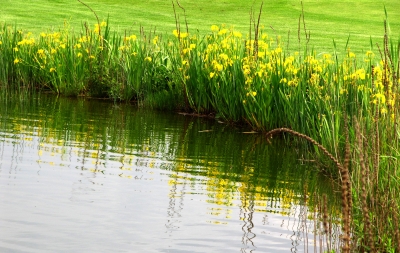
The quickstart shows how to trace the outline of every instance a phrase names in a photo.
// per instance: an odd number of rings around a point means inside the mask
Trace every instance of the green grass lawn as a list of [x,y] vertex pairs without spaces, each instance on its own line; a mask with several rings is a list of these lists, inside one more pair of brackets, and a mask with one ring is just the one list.
[[[343,52],[348,38],[350,38],[349,47],[356,52],[362,52],[370,49],[370,36],[374,44],[381,43],[383,34],[384,6],[386,6],[393,38],[397,40],[400,34],[400,1],[396,0],[362,0],[356,1],[340,0],[303,0],[306,28],[311,34],[310,46],[316,49],[318,53],[333,50],[333,38],[336,42],[338,51]],[[76,0],[4,0],[0,9],[0,23],[5,22],[27,31],[38,32],[59,28],[66,21],[76,30],[80,30],[84,21],[92,25],[97,21],[91,11]],[[141,26],[147,31],[156,29],[161,34],[170,34],[175,27],[175,19],[171,1],[163,0],[112,0],[84,0],[95,11],[101,20],[106,20],[109,14],[112,30],[138,34]],[[190,32],[198,31],[203,34],[209,31],[211,24],[233,26],[247,35],[249,28],[250,11],[252,7],[257,16],[262,0],[247,1],[239,0],[215,0],[211,1],[201,0],[194,1],[186,0],[181,0],[180,4],[185,8]],[[298,25],[301,12],[301,1],[295,0],[276,0],[272,1],[264,1],[261,23],[271,36],[281,35],[285,42],[289,41],[290,48],[294,50],[298,49]],[[183,11],[176,5],[177,12],[184,27]],[[305,37],[302,23],[301,36],[301,42],[305,44]]]

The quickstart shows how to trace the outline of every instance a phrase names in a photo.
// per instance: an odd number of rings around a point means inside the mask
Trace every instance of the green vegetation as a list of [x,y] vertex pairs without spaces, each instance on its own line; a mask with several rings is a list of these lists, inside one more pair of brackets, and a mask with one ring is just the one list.
[[[242,27],[249,35],[228,25],[212,25],[209,32],[193,32],[187,28],[183,17],[185,12],[190,28],[195,22],[191,23],[188,9],[184,10],[175,3],[171,13],[170,30],[175,25],[174,35],[168,36],[151,31],[127,32],[111,32],[108,20],[84,26],[79,32],[67,22],[59,31],[31,34],[6,25],[2,26],[0,33],[0,84],[3,96],[7,96],[9,91],[47,90],[66,95],[85,95],[101,97],[110,97],[115,100],[135,100],[141,105],[157,108],[186,110],[197,113],[214,113],[219,117],[228,121],[247,122],[255,129],[263,131],[284,127],[304,134],[319,143],[329,151],[338,168],[331,166],[328,172],[337,177],[342,186],[343,210],[343,251],[400,251],[399,218],[400,189],[399,154],[400,147],[398,126],[399,100],[399,56],[400,42],[398,38],[391,39],[386,9],[380,21],[375,15],[367,16],[380,25],[372,32],[381,34],[378,46],[374,42],[379,36],[369,38],[365,24],[373,28],[374,21],[366,22],[361,10],[370,4],[341,3],[347,6],[353,6],[352,12],[342,11],[323,15],[330,18],[325,20],[324,29],[316,29],[316,41],[311,40],[308,34],[319,21],[323,21],[321,13],[326,13],[326,4],[318,2],[318,8],[312,9],[313,3],[305,2],[304,13],[299,4],[295,4],[297,12],[295,21],[292,25],[296,39],[290,39],[291,44],[274,28],[271,35],[267,21],[265,26],[258,22],[258,10],[244,17],[252,17],[252,23]],[[341,32],[339,24],[337,29],[329,31],[328,22],[340,23],[345,15],[352,27],[356,27],[360,36],[353,44],[351,35],[350,41],[340,45],[340,39],[347,42],[348,36]],[[330,53],[316,50],[326,48],[326,44],[331,43],[333,35],[339,38]],[[263,17],[268,15],[270,7],[263,5]],[[280,10],[279,14],[285,17],[285,10]],[[323,155],[315,148],[315,154]],[[392,8],[388,2],[387,10]],[[393,11],[397,10],[392,2]]]

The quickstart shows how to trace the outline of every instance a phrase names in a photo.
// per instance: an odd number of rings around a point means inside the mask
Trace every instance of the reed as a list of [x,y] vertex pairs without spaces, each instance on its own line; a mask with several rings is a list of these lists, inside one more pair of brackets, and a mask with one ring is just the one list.
[[362,134],[360,131],[360,127],[356,119],[355,120],[356,137],[357,141],[356,145],[358,150],[359,156],[359,161],[361,172],[360,178],[361,188],[361,206],[363,215],[364,223],[364,234],[366,235],[366,239],[369,251],[374,251],[374,241],[372,232],[371,227],[371,222],[369,214],[369,207],[367,203],[367,182],[369,179],[366,175],[367,168],[364,161],[364,155],[362,152],[364,146],[362,139]]
[[[323,230],[325,235],[329,238],[331,238],[331,230],[328,223],[329,223],[328,218],[329,220],[328,207],[327,198],[326,194],[323,194],[322,199],[323,197],[322,210],[319,212],[323,214]],[[327,249],[329,253],[330,250],[330,246],[331,246],[328,242],[327,245]]]
[[[306,135],[300,133],[286,128],[278,128],[270,131],[266,133],[267,138],[268,137],[274,134],[285,132],[305,140],[319,148],[327,157],[334,162],[340,173],[341,177],[341,185],[342,207],[343,231],[342,241],[343,243],[342,248],[342,252],[350,252],[351,248],[351,219],[352,201],[350,200],[351,196],[351,186],[350,181],[351,181],[347,164],[349,164],[347,160],[350,152],[349,149],[346,149],[345,160],[345,167],[324,147],[316,141],[310,137]],[[327,227],[324,221],[324,228]],[[323,219],[326,220],[326,218]]]

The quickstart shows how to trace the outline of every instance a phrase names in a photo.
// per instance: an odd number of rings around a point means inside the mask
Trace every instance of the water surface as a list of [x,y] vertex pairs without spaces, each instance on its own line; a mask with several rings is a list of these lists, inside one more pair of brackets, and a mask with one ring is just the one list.
[[333,198],[332,182],[319,175],[313,163],[300,160],[301,152],[277,139],[267,140],[260,134],[250,133],[250,129],[225,124],[214,119],[186,116],[175,113],[158,112],[138,109],[128,104],[114,104],[106,101],[60,98],[52,96],[42,96],[38,98],[17,98],[0,101],[0,252],[297,252],[312,251],[320,244],[318,234],[313,233],[318,224],[309,217],[315,212],[312,195],[326,193]]

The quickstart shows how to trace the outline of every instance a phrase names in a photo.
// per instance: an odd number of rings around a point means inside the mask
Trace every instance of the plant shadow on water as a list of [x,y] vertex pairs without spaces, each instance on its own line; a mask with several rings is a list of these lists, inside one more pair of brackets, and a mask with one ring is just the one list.
[[[0,185],[2,189],[2,204],[5,215],[0,218],[0,224],[4,224],[0,238],[0,249],[7,251],[35,249],[39,252],[78,250],[108,251],[114,249],[124,252],[134,249],[149,252],[267,252],[300,252],[337,249],[340,235],[339,219],[340,207],[337,187],[332,180],[321,174],[312,158],[303,157],[302,150],[287,145],[287,140],[276,138],[268,140],[261,134],[255,134],[236,126],[229,126],[210,119],[141,110],[126,104],[114,104],[99,100],[72,99],[41,95],[36,98],[13,99],[1,102],[0,117]],[[65,244],[65,237],[70,239],[79,232],[83,234],[82,238],[73,238],[74,244]],[[41,236],[51,238],[44,242]]]

